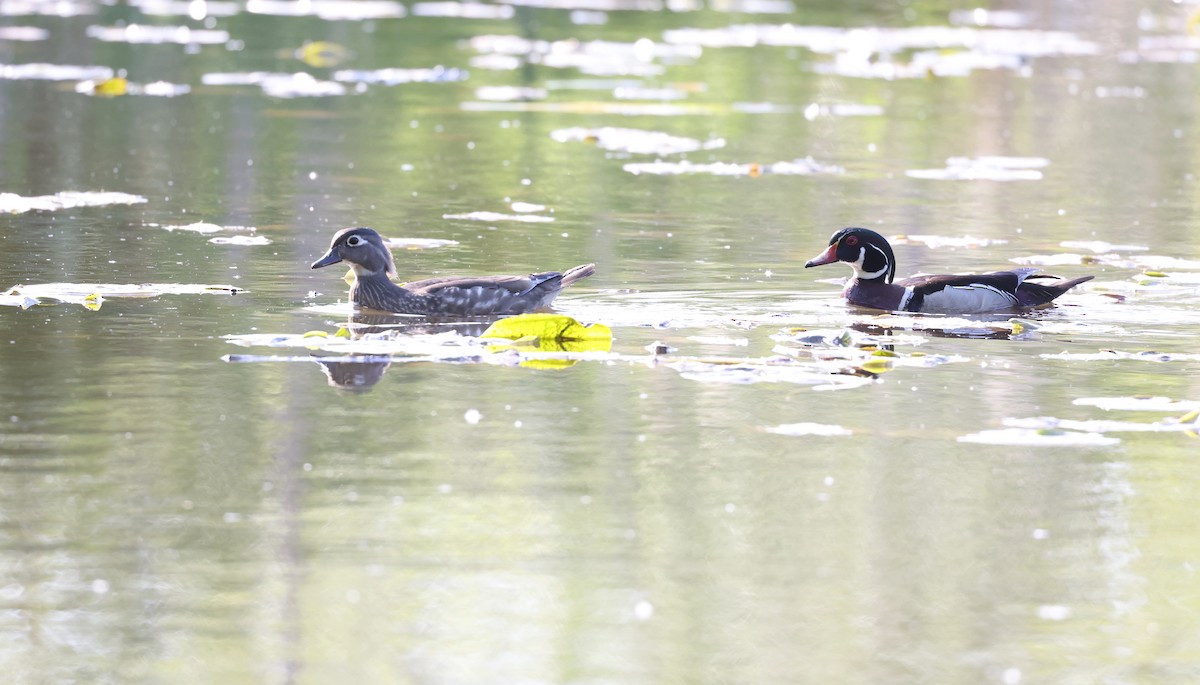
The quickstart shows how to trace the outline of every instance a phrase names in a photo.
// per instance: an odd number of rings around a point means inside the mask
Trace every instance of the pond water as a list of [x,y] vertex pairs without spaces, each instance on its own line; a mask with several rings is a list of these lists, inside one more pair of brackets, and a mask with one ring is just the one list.
[[[1200,407],[1200,258],[1195,7],[1183,4],[882,2],[555,0],[494,3],[86,1],[0,2],[0,289],[0,429],[0,668],[10,682],[433,683],[1193,683],[1200,679],[1200,461],[1194,411]],[[400,324],[388,348],[337,338],[349,315],[339,269],[309,270],[338,227],[366,225],[414,247],[395,249],[400,277],[542,271],[596,261],[597,273],[559,297],[558,312],[613,329],[612,349],[548,363],[535,353],[488,353],[470,336]],[[838,295],[847,267],[803,268],[841,226],[864,225],[894,238],[900,273],[979,272],[1032,263],[1063,276],[1096,275],[1046,310],[966,319],[892,315],[848,308]]]

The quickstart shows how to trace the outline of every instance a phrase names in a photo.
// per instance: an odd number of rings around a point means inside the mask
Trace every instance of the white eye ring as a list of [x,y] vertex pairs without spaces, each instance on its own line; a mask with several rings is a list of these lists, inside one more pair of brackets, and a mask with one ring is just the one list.
[[365,240],[359,236],[355,235],[349,237],[346,241],[346,245],[350,247],[358,247],[365,244]]

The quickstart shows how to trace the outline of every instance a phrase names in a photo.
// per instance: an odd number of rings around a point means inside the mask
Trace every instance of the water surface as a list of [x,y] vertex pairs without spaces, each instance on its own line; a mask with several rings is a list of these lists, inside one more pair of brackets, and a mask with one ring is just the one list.
[[[0,188],[0,287],[82,283],[73,301],[0,308],[0,663],[13,682],[598,682],[1193,683],[1200,675],[1196,437],[1176,424],[1200,401],[1197,313],[1195,42],[1185,6],[1142,9],[1122,3],[1006,5],[981,12],[951,3],[573,4],[218,3],[107,5],[84,2],[5,6],[0,48]],[[599,272],[559,298],[559,312],[614,328],[613,352],[558,369],[459,360],[325,367],[336,351],[234,344],[225,336],[333,334],[348,322],[338,269],[308,270],[338,227],[366,224],[391,237],[457,242],[396,253],[401,278],[559,269],[594,260]],[[900,273],[986,271],[1029,262],[1065,276],[1096,275],[1047,311],[955,321],[851,311],[837,298],[844,267],[803,268],[842,225],[864,225],[895,237]],[[89,284],[230,285],[229,291],[85,300]],[[949,158],[1029,160],[1008,180],[963,177]],[[633,133],[601,138],[604,127],[667,134],[691,148],[640,151]],[[129,80],[125,96],[87,94],[112,74]],[[130,204],[91,194],[65,207],[63,192],[131,194]],[[269,244],[211,244],[237,235],[268,239]],[[165,230],[202,221],[221,231]],[[161,34],[127,25],[191,28]],[[1113,243],[1097,252],[1065,241]]]

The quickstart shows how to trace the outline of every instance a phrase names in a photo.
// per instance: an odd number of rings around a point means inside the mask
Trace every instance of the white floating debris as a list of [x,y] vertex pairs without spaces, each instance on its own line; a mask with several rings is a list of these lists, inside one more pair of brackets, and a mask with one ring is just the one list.
[[26,197],[11,193],[0,193],[0,212],[13,213],[23,213],[34,210],[47,211],[85,207],[139,204],[149,202],[146,197],[117,192],[90,192],[64,191],[51,195]]
[[40,27],[26,26],[0,26],[0,40],[31,42],[42,41],[48,39],[50,35],[49,31]]
[[442,1],[438,2],[417,2],[412,7],[413,16],[466,18],[473,19],[493,19],[500,20],[509,19],[514,16],[514,9],[511,5],[490,4],[479,2],[463,2]]
[[0,294],[0,305],[20,307],[24,309],[48,302],[57,302],[82,305],[89,309],[99,309],[105,297],[130,298],[142,298],[162,295],[193,294],[236,294],[245,291],[240,288],[228,285],[190,284],[129,284],[46,283],[42,284],[22,284],[11,287],[8,291]]
[[726,141],[720,138],[703,141],[695,139],[673,136],[664,132],[612,127],[592,128],[574,127],[552,131],[550,137],[557,142],[591,142],[603,149],[621,151],[630,153],[663,155],[721,148],[725,146]]
[[1074,353],[1040,354],[1040,358],[1069,361],[1107,361],[1122,360],[1156,362],[1160,363],[1184,361],[1195,361],[1200,360],[1200,354],[1190,353],[1172,353],[1151,351],[1133,352],[1128,352],[1117,350],[1102,350],[1094,353]]
[[702,344],[709,345],[733,346],[744,347],[749,345],[749,339],[741,337],[721,336],[700,336],[689,336],[688,340]]
[[544,205],[518,201],[511,203],[510,207],[514,212],[525,213],[545,211],[548,208]]
[[634,174],[671,175],[700,173],[721,176],[749,176],[754,177],[771,174],[781,175],[838,174],[845,172],[842,167],[820,163],[810,158],[768,164],[746,163],[694,163],[689,161],[671,162],[660,160],[648,163],[628,163],[623,166],[624,171]]
[[464,414],[464,420],[469,424],[477,424],[482,420],[483,416],[481,412],[473,408],[467,410]]
[[340,83],[329,81],[322,81],[307,73],[242,72],[222,73],[205,73],[200,79],[203,84],[220,86],[231,85],[257,85],[268,95],[281,98],[335,96],[344,95],[347,91],[346,87]]
[[115,72],[109,67],[48,64],[44,63],[28,63],[17,65],[0,64],[0,78],[14,80],[39,80],[68,81],[89,79],[100,81],[112,78]]
[[501,102],[541,100],[546,98],[548,93],[545,89],[533,87],[499,86],[489,86],[476,88],[475,95],[478,100]]
[[231,17],[241,12],[241,3],[222,0],[129,0],[129,4],[148,16],[185,16],[197,21],[210,17]]
[[960,157],[953,157],[946,160],[947,168],[909,170],[904,173],[911,178],[934,180],[984,180],[997,181],[1042,180],[1043,174],[1038,169],[1043,168],[1049,164],[1049,160],[1035,157],[1017,157],[983,156],[974,158]]
[[104,42],[121,42],[133,44],[159,44],[170,43],[186,45],[204,44],[209,45],[221,45],[230,41],[230,34],[224,30],[195,29],[185,26],[162,26],[138,24],[131,24],[121,27],[90,26],[85,30],[88,36]]
[[954,49],[977,51],[981,54],[1031,57],[1099,54],[1100,46],[1068,32],[935,26],[919,26],[900,28],[848,28],[786,24],[741,24],[711,29],[686,28],[664,31],[664,41],[673,45],[693,45],[707,47],[752,47],[760,44],[781,47],[800,47],[824,54],[853,53],[869,58],[871,54],[887,55],[916,50],[950,51]]
[[248,13],[281,16],[314,16],[327,20],[361,20],[405,17],[406,12],[402,4],[388,0],[248,0],[245,5]]
[[226,245],[247,246],[257,246],[268,245],[272,243],[270,239],[264,236],[258,236],[237,235],[233,236],[220,236],[209,239],[209,243]]
[[1170,412],[1184,412],[1200,410],[1200,401],[1176,400],[1161,396],[1145,397],[1127,397],[1087,397],[1074,399],[1073,404],[1084,406],[1093,406],[1104,410]]
[[209,234],[224,231],[255,231],[254,227],[234,225],[224,226],[206,222],[193,222],[195,223],[184,225],[164,225],[160,226],[163,230],[172,231],[185,231],[203,234]]
[[811,121],[821,117],[880,116],[884,114],[884,108],[874,105],[850,104],[839,104],[825,105],[814,102],[805,107],[803,111],[805,118]]
[[1167,432],[1197,430],[1197,426],[1191,423],[1181,422],[1173,417],[1163,421],[1146,423],[1142,422],[1107,420],[1082,420],[1060,419],[1052,417],[1006,418],[1003,423],[1009,427],[1039,430],[1051,430],[1058,429],[1094,433],[1125,432]]
[[819,436],[828,437],[852,435],[852,431],[843,427],[836,425],[803,422],[801,423],[783,424],[775,426],[762,428],[765,432],[790,436]]
[[1097,254],[1117,252],[1142,251],[1148,251],[1149,247],[1140,245],[1122,244],[1115,244],[1097,240],[1095,241],[1064,241],[1060,242],[1060,246],[1065,248],[1087,250]]
[[1105,447],[1119,444],[1121,440],[1098,434],[1058,430],[1038,430],[1022,428],[1008,428],[982,431],[958,437],[957,442],[1005,446],[1052,447]]
[[993,245],[1006,244],[1008,240],[1000,239],[977,238],[970,236],[948,236],[913,234],[889,237],[889,241],[894,245],[900,244],[917,243],[934,249],[945,248],[968,248],[985,247]]
[[531,214],[504,214],[495,212],[483,211],[476,211],[474,212],[455,214],[443,214],[444,219],[479,221],[490,222],[511,221],[515,222],[536,223],[547,223],[555,221],[554,217],[550,217]]
[[436,83],[465,81],[468,77],[468,71],[457,68],[449,68],[439,65],[428,68],[387,68],[375,70],[341,70],[334,72],[333,79],[338,82],[359,83],[385,85],[397,85],[411,83]]
[[415,238],[386,238],[385,243],[388,247],[398,249],[428,249],[456,245],[460,243],[458,241],[447,239]]

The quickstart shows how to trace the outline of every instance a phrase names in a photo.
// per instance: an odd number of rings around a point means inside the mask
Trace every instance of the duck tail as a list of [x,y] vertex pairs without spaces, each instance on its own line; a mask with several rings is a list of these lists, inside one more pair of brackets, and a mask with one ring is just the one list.
[[581,265],[571,268],[562,274],[561,287],[565,288],[578,281],[593,275],[595,272],[595,263],[588,263],[590,264]]
[[1092,274],[1068,280],[1058,280],[1048,283],[1037,282],[1042,279],[1058,277],[1041,275],[1033,276],[1022,282],[1018,290],[1018,296],[1022,306],[1035,306],[1047,303],[1052,301],[1077,285],[1093,279]]

